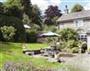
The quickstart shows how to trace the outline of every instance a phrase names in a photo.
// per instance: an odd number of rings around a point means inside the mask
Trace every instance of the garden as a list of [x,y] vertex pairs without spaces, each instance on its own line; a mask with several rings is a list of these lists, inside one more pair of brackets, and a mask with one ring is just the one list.
[[[23,45],[24,45],[26,49],[25,51],[30,50],[28,51],[32,51],[44,49],[48,49],[47,47],[49,46],[51,49],[50,45],[53,45],[52,43],[53,43],[53,41],[50,40],[54,40],[54,42],[55,43],[56,43],[57,37],[53,39],[54,38],[49,37],[51,38],[47,38],[48,44],[47,42],[37,43],[20,43],[4,42],[0,42],[0,58],[1,56],[0,63],[0,67],[1,69],[5,68],[6,69],[10,69],[6,66],[8,65],[11,69],[12,70],[14,65],[16,67],[14,67],[17,71],[17,68],[18,70],[22,69],[20,70],[25,70],[27,71],[28,70],[32,69],[34,71],[33,69],[35,69],[37,71],[39,70],[44,71],[44,70],[46,71],[51,70],[51,71],[55,70],[55,71],[59,69],[59,70],[64,68],[67,69],[67,68],[72,70],[76,69],[74,70],[78,69],[71,66],[70,68],[70,65],[72,65],[69,61],[69,60],[74,58],[78,56],[76,55],[79,55],[79,47],[80,49],[79,45],[83,42],[78,41],[76,38],[77,37],[72,35],[70,36],[70,32],[72,34],[71,31],[72,33],[72,29],[65,29],[59,32],[62,33],[61,36],[58,37],[62,37],[62,39],[58,38],[60,41],[57,41],[60,43],[57,45],[58,44],[54,44],[55,45],[58,50],[60,50],[60,51],[57,55],[56,53],[57,57],[56,59],[59,58],[60,60],[60,62],[56,61],[54,62],[53,60],[53,63],[50,59],[49,62],[47,57],[52,58],[52,57],[47,56],[43,57],[40,54],[40,57],[36,57],[33,55],[31,55],[23,53]],[[69,36],[68,36],[64,36],[67,34],[68,35],[68,31],[69,32]],[[68,65],[69,66],[67,66],[67,62],[69,62]],[[19,67],[18,69],[17,67],[19,63]],[[77,35],[73,30],[74,34],[74,35],[76,34]],[[26,66],[28,66],[27,70],[26,69]],[[85,46],[85,44],[83,48],[87,47]],[[55,58],[55,57],[53,58],[54,60]],[[63,32],[64,30],[64,34]],[[83,49],[82,51],[84,51]],[[66,65],[67,67],[65,67]],[[33,68],[30,68],[31,67]]]
[[[22,43],[0,43],[0,68],[2,68],[5,63],[30,63],[36,67],[46,68],[50,69],[48,68],[56,68],[60,66],[60,67],[64,65],[63,64],[55,63],[48,62],[46,59],[42,58],[35,58],[31,56],[26,55],[22,53],[22,46],[21,48]],[[40,47],[45,47],[48,45],[44,44],[27,44],[29,49],[30,49],[30,46],[32,50],[32,47],[37,47],[38,50]]]
[[[83,41],[79,40],[77,30],[69,28],[64,28],[66,29],[59,30],[58,27],[57,19],[63,15],[63,13],[61,13],[61,10],[59,10],[58,6],[47,6],[49,7],[45,10],[44,17],[41,12],[41,11],[37,5],[33,5],[31,1],[32,0],[7,0],[4,2],[0,2],[0,71],[89,71],[90,66],[87,65],[90,65],[90,56],[89,54],[85,54],[87,51],[87,46],[86,41]],[[76,5],[75,11],[77,10],[77,6]]]

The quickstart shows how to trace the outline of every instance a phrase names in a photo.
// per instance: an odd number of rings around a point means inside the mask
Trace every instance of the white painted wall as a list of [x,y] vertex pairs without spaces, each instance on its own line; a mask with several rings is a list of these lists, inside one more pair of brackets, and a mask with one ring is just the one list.
[[77,21],[77,20],[74,20],[61,23],[63,22],[60,22],[58,26],[59,29],[70,28],[75,29],[79,29],[80,27],[86,30],[90,28],[90,18],[89,20],[79,19],[78,20],[78,25],[77,23],[76,25],[75,21]]
[[88,34],[87,37],[87,46],[89,50],[90,47],[90,34]]

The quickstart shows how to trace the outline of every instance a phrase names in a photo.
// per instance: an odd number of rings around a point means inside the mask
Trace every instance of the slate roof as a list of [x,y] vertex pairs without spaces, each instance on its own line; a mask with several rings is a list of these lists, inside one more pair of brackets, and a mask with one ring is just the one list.
[[59,22],[63,22],[72,20],[77,19],[84,19],[82,18],[90,19],[90,10],[82,10],[84,11],[72,13],[64,15],[63,15],[56,21]]

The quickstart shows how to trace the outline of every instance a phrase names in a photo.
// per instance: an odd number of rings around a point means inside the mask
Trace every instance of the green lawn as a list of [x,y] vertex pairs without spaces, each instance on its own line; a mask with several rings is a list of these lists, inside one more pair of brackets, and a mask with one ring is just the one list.
[[[0,67],[2,67],[2,65],[6,62],[12,61],[15,62],[31,62],[35,65],[39,67],[39,66],[43,67],[47,67],[51,68],[49,67],[54,68],[59,67],[63,65],[64,64],[56,63],[51,63],[46,60],[42,58],[34,58],[30,56],[26,55],[22,53],[22,47],[21,49],[22,45],[21,43],[0,43]],[[32,50],[39,49],[41,49],[43,47],[47,47],[47,44],[27,44],[28,48]]]
[[31,50],[38,50],[39,49],[49,47],[47,46],[49,45],[45,44],[34,43],[32,44],[27,44],[27,48]]

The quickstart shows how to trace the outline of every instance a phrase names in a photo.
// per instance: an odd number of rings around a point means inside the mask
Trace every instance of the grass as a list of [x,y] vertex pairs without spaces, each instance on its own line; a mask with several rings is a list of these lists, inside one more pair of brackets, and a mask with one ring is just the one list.
[[[60,67],[64,64],[56,63],[51,63],[46,60],[42,58],[34,58],[30,56],[26,55],[22,53],[22,46],[21,48],[22,44],[20,43],[0,43],[0,67],[2,67],[4,63],[11,61],[9,62],[13,61],[14,62],[31,62],[38,67],[52,68],[55,68]],[[45,47],[48,45],[46,44],[27,44],[28,48],[32,50],[39,49],[43,48],[41,47]]]
[[33,50],[38,50],[39,49],[48,47],[48,45],[46,44],[34,43],[32,44],[27,44],[28,48],[28,49]]
[[[0,43],[0,68],[7,62],[27,62],[25,63],[29,62],[30,63],[31,62],[34,66],[39,67],[50,68],[48,69],[53,68],[59,69],[57,70],[60,71],[89,71],[90,70],[90,66],[88,66],[90,63],[90,57],[89,56],[85,57],[87,56],[81,56],[78,58],[73,59],[73,60],[66,64],[60,63],[52,63],[47,61],[46,59],[42,58],[35,58],[31,56],[26,55],[22,53],[22,43]],[[48,46],[47,44],[27,44],[28,49],[33,50],[44,48]]]

